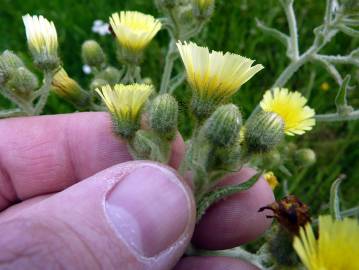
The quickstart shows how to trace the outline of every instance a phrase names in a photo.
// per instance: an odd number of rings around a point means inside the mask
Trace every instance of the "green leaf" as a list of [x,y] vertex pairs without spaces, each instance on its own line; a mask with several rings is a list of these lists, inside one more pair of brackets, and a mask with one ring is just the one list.
[[259,173],[258,173],[245,182],[240,184],[229,186],[222,187],[210,192],[206,194],[199,200],[197,208],[197,222],[199,221],[206,211],[212,204],[217,202],[227,197],[240,192],[247,190],[253,186],[259,179],[263,172],[263,171]]
[[347,98],[347,94],[351,77],[352,76],[348,75],[344,78],[343,82],[340,87],[336,97],[335,100],[335,104],[337,108],[338,114],[342,116],[346,116],[350,114],[353,110],[354,109],[350,106],[348,106]]
[[341,183],[345,177],[344,175],[340,176],[333,182],[333,183],[331,187],[330,196],[330,212],[332,217],[337,220],[341,220],[342,218],[340,208],[339,188]]

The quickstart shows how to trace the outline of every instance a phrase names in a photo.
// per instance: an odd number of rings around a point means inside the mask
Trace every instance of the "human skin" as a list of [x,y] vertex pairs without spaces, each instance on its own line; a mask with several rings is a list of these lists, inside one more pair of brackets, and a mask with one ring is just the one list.
[[[250,190],[235,195],[211,207],[196,227],[195,220],[195,206],[189,178],[185,180],[175,171],[184,155],[184,143],[179,134],[173,143],[170,166],[148,161],[131,161],[125,143],[112,134],[110,117],[105,113],[77,113],[73,114],[7,119],[0,122],[0,269],[174,269],[257,269],[244,261],[220,257],[182,257],[192,238],[196,246],[207,249],[217,249],[230,248],[253,240],[261,235],[271,223],[265,217],[266,213],[256,212],[261,207],[274,201],[273,192],[262,177]],[[221,185],[244,182],[256,173],[253,169],[245,168],[223,180]]]

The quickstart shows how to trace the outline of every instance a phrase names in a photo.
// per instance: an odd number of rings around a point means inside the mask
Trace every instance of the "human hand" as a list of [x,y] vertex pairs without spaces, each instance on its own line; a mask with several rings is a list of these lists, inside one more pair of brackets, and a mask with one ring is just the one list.
[[[147,161],[131,161],[125,145],[111,133],[110,119],[106,113],[79,113],[75,114],[0,120],[0,212],[0,269],[172,269],[182,256],[192,237],[195,244],[201,248],[214,249],[230,248],[252,240],[259,236],[270,224],[263,213],[257,213],[258,208],[274,201],[272,191],[262,178],[249,190],[233,196],[211,207],[195,230],[195,206],[191,190],[175,171],[164,165]],[[180,260],[175,269],[256,269],[246,262],[222,257],[188,257]],[[184,153],[184,144],[179,135],[173,144],[171,166],[177,169]],[[253,169],[246,168],[224,180],[222,184],[237,183],[247,180],[255,173]]]

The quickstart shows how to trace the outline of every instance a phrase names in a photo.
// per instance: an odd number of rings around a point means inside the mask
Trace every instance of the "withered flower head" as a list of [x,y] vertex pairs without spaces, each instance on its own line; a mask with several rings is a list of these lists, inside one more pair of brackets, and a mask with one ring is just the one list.
[[305,204],[299,200],[299,198],[294,195],[290,195],[285,197],[281,200],[275,202],[259,209],[258,212],[261,212],[265,210],[271,210],[273,213],[273,215],[267,215],[267,218],[275,218],[286,230],[295,235],[299,234],[300,227],[304,227],[307,223],[311,221],[309,213],[309,207]]

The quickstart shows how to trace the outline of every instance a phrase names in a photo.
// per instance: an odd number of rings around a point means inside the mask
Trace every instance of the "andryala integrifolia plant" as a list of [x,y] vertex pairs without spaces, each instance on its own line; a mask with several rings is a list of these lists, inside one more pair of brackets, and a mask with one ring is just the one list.
[[[249,188],[263,175],[273,190],[280,184],[273,170],[278,170],[291,177],[291,168],[301,168],[311,166],[317,160],[314,151],[308,148],[298,148],[294,143],[285,143],[285,136],[301,135],[312,129],[317,121],[341,121],[359,118],[359,113],[348,104],[349,76],[343,79],[335,68],[335,64],[351,64],[359,66],[357,49],[346,56],[319,55],[320,50],[339,31],[354,37],[358,36],[358,31],[353,28],[359,24],[359,16],[356,2],[348,0],[341,3],[328,0],[323,25],[315,29],[315,39],[312,46],[303,54],[299,53],[298,34],[292,0],[280,0],[288,19],[290,35],[284,34],[257,21],[259,28],[278,39],[287,46],[287,55],[292,61],[276,81],[271,89],[265,92],[263,98],[248,119],[244,119],[238,105],[231,103],[231,97],[249,80],[264,68],[261,64],[254,64],[254,60],[229,52],[212,51],[189,40],[199,34],[215,10],[215,0],[155,0],[155,4],[164,17],[158,19],[137,11],[122,11],[112,14],[109,19],[110,29],[113,34],[119,68],[112,66],[105,52],[95,40],[88,40],[83,43],[81,51],[82,60],[91,70],[93,77],[88,91],[67,74],[59,59],[57,35],[54,23],[41,16],[23,16],[28,45],[35,67],[43,72],[43,85],[39,88],[39,79],[14,52],[6,50],[0,55],[0,79],[1,93],[16,104],[18,108],[0,112],[1,117],[40,114],[46,102],[50,89],[80,110],[108,111],[111,117],[114,134],[127,143],[129,152],[134,159],[146,159],[168,164],[171,153],[171,144],[178,134],[178,122],[179,106],[172,93],[186,79],[192,91],[190,108],[194,123],[192,136],[186,143],[186,153],[178,172],[184,176],[191,175],[197,207],[197,221],[201,220],[208,207],[220,200]],[[356,221],[343,216],[343,212],[339,209],[338,180],[333,184],[330,202],[332,216],[319,216],[319,238],[314,238],[308,206],[292,195],[258,210],[271,210],[274,214],[267,217],[277,219],[280,225],[266,234],[267,241],[256,255],[239,248],[218,253],[248,260],[261,269],[272,269],[277,266],[297,266],[300,260],[307,269],[359,269],[358,260],[351,260],[348,256],[359,252],[359,225]],[[284,88],[286,83],[300,67],[310,61],[318,61],[334,76],[340,86],[336,100],[337,113],[318,116],[307,104],[307,99],[299,92]],[[162,28],[169,33],[169,43],[160,87],[156,88],[151,79],[142,77],[141,66],[144,62],[144,52],[152,40]],[[260,172],[244,183],[225,187],[216,187],[220,179],[248,164],[257,167]],[[205,255],[210,253],[192,247],[187,254]],[[179,59],[183,60],[182,71],[174,72],[174,64]],[[287,194],[292,191],[285,188]]]

